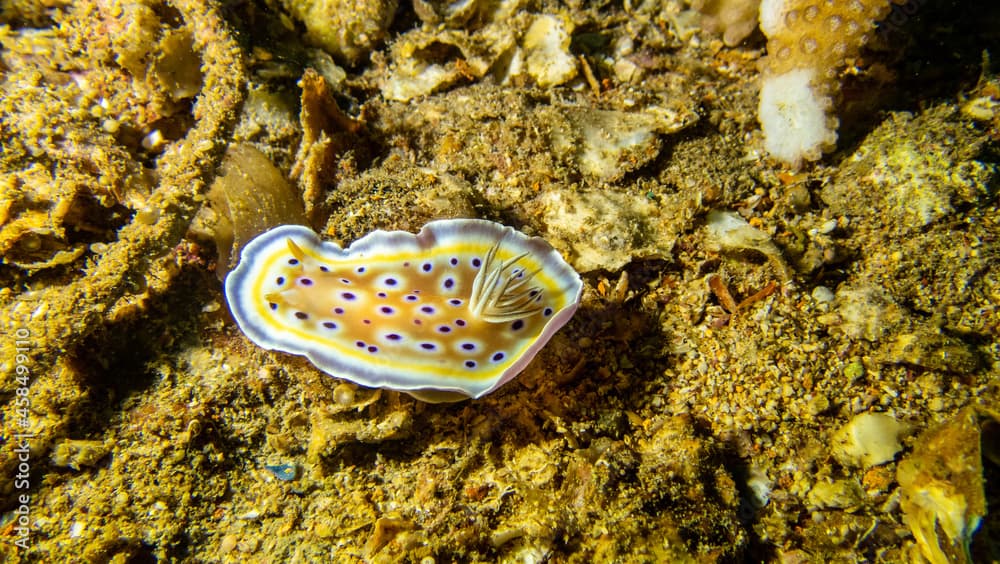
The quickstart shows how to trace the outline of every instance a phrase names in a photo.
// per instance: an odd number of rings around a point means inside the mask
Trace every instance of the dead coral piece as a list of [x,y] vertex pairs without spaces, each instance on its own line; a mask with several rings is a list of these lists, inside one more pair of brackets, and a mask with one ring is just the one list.
[[299,183],[306,216],[312,222],[318,221],[319,204],[325,199],[327,189],[335,185],[338,178],[338,165],[347,153],[362,145],[357,139],[363,130],[363,124],[354,120],[342,112],[335,102],[331,88],[323,77],[313,69],[309,68],[304,73],[299,84],[302,89],[300,121],[303,131],[302,138],[290,176]]
[[979,368],[981,361],[973,348],[959,339],[945,335],[938,331],[923,328],[916,331],[900,334],[884,349],[882,361],[893,363],[900,363],[932,370],[963,374],[973,373]]
[[459,28],[475,16],[486,3],[480,0],[414,0],[413,7],[418,17],[426,24],[434,26],[444,23],[446,27]]
[[157,126],[175,127],[163,119],[176,116],[179,121],[187,120],[188,99],[198,94],[202,87],[202,60],[194,44],[193,29],[182,20],[178,26],[172,18],[166,16],[158,0],[143,0],[135,2],[94,2],[88,11],[86,3],[71,13],[68,21],[86,29],[96,29],[91,20],[101,21],[101,33],[82,38],[90,57],[105,64],[84,74],[81,83],[85,90],[92,90],[98,97],[114,90],[113,98],[106,102],[106,109],[122,119],[124,125],[144,135],[158,131]]
[[284,0],[284,6],[306,27],[306,40],[315,46],[323,48],[341,62],[352,66],[361,63],[373,49],[385,39],[387,30],[398,6],[398,0]]
[[524,68],[540,87],[547,88],[563,84],[576,77],[578,71],[577,62],[569,50],[573,25],[569,19],[547,14],[537,16],[526,32],[522,41],[524,53]]
[[544,223],[547,227],[547,239],[560,250],[569,249],[567,260],[579,271],[585,273],[600,269],[615,272],[636,258],[661,258],[669,256],[674,241],[660,235],[655,203],[642,196],[601,191],[582,192],[552,190],[541,196]]
[[902,494],[900,505],[906,523],[913,534],[922,556],[932,564],[970,562],[969,547],[972,536],[986,513],[980,431],[976,410],[970,407],[963,410],[944,423],[926,431],[918,437],[912,453],[899,463],[897,477]]
[[380,517],[376,521],[371,535],[366,543],[364,551],[366,555],[370,557],[375,555],[383,548],[397,537],[402,532],[415,529],[416,525],[410,520],[399,517]]
[[499,84],[530,79],[543,89],[565,84],[576,78],[578,71],[577,59],[570,50],[573,21],[560,15],[519,12],[509,13],[511,7],[500,2],[493,13],[487,13],[485,4],[480,11],[483,26],[472,30],[453,29],[444,27],[415,29],[405,34],[392,44],[390,55],[390,71],[379,85],[383,94],[388,100],[405,101],[444,90],[455,85],[478,80],[490,74]]
[[550,137],[554,151],[564,158],[568,157],[583,173],[600,180],[609,182],[619,180],[623,176],[644,166],[658,156],[662,144],[660,135],[674,133],[691,125],[697,121],[697,115],[689,103],[679,101],[668,106],[651,106],[641,111],[631,112],[577,108],[539,110],[538,116],[544,122],[550,124]]
[[[391,69],[380,86],[383,96],[390,100],[403,102],[440,91],[457,84],[481,78],[487,74],[504,54],[516,48],[514,35],[503,30],[499,25],[491,25],[472,33],[459,30],[445,29],[431,31],[420,29],[409,32],[393,43],[390,53]],[[507,25],[515,25],[516,20]]]
[[112,31],[108,36],[116,62],[128,71],[143,90],[141,95],[152,96],[163,113],[171,113],[168,109],[172,103],[194,96],[200,91],[202,78],[200,58],[194,49],[192,32],[185,27],[169,29],[156,13],[157,1],[131,2],[118,6],[100,6],[100,14],[108,23]]
[[779,275],[785,282],[792,279],[793,273],[773,239],[765,232],[752,226],[737,213],[718,210],[711,210],[706,217],[706,243],[708,248],[721,251],[743,251],[750,250],[761,254],[773,264]]
[[845,286],[836,292],[836,314],[823,320],[836,327],[852,339],[863,339],[874,342],[881,340],[885,335],[909,327],[912,322],[910,314],[882,289],[870,286]]
[[[372,405],[380,396],[373,392],[366,400],[354,402],[350,405],[341,405],[335,404],[314,409],[310,417],[311,430],[307,453],[307,461],[315,464],[344,445],[350,443],[378,443],[406,438],[412,433],[413,415],[409,408],[399,406],[384,413]],[[356,414],[352,417],[348,417],[345,411],[352,408]],[[364,410],[365,415],[357,415]]]

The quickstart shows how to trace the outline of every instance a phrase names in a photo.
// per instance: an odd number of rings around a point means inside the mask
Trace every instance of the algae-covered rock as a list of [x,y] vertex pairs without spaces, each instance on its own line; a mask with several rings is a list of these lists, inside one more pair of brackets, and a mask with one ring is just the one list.
[[972,204],[988,196],[987,187],[996,173],[996,165],[976,159],[982,143],[982,133],[947,120],[957,112],[956,108],[943,106],[915,117],[904,113],[894,114],[867,137],[833,181],[820,191],[820,195],[834,213],[868,217],[895,233],[913,232],[953,214],[959,206]]
[[655,204],[644,197],[610,192],[575,193],[568,191],[553,191],[543,196],[544,216],[550,239],[554,239],[557,247],[571,249],[568,259],[577,271],[588,272],[599,269],[615,271],[636,258],[661,258],[669,255],[673,243],[660,237],[655,220]]
[[639,111],[630,112],[584,108],[571,108],[544,110],[539,113],[539,118],[549,125],[549,135],[554,153],[570,162],[584,174],[603,181],[618,181],[626,174],[641,168],[659,155],[662,143],[661,135],[677,132],[697,121],[697,116],[685,100],[669,105],[652,105]]
[[957,373],[972,373],[980,366],[980,359],[972,347],[960,340],[937,331],[925,329],[898,335],[885,351],[884,361],[906,364],[934,370]]

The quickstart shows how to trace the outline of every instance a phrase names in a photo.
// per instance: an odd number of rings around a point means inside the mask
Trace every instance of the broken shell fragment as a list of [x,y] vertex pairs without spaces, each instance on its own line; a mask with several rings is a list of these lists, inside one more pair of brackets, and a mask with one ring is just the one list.
[[886,413],[863,413],[856,416],[836,432],[833,438],[833,455],[843,465],[857,467],[866,467],[876,466],[891,461],[902,448],[898,438],[907,430],[908,426]]

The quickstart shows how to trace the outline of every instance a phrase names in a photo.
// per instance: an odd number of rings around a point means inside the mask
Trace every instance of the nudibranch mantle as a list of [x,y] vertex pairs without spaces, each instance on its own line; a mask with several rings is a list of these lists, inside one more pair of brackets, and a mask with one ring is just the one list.
[[305,356],[321,370],[364,386],[403,390],[421,398],[480,398],[518,375],[548,341],[576,312],[582,293],[582,279],[546,241],[490,221],[474,219],[454,219],[429,222],[416,234],[400,231],[374,231],[345,248],[322,240],[306,226],[284,225],[261,234],[243,248],[238,266],[225,279],[225,295],[233,316],[249,339],[263,348]]

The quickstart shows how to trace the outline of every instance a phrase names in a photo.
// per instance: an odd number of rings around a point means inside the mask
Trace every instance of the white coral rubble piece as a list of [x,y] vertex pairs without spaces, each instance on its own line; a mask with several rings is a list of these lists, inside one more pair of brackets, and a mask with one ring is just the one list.
[[526,71],[543,88],[560,85],[574,78],[577,73],[577,64],[569,49],[572,23],[553,15],[542,15],[537,17],[527,31],[523,39],[523,47],[526,53]]
[[898,437],[909,429],[906,424],[898,421],[892,416],[884,413],[863,413],[856,416],[835,433],[833,440],[833,455],[842,464],[855,467],[866,467],[876,466],[891,461],[902,448]]

